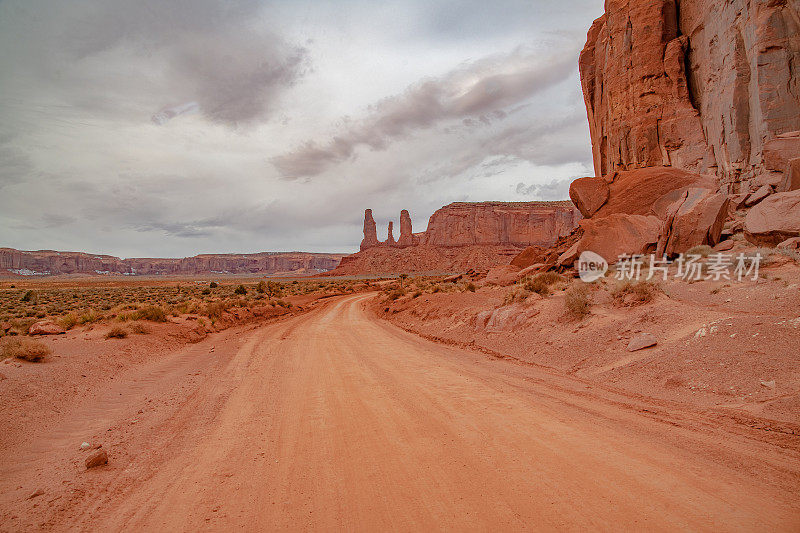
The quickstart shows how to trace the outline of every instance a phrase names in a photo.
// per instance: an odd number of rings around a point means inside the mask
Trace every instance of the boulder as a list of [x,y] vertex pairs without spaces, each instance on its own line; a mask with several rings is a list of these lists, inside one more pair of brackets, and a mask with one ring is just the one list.
[[517,280],[518,274],[521,269],[519,267],[512,265],[500,265],[489,270],[486,277],[486,283],[489,284],[503,286],[513,285]]
[[55,335],[67,333],[65,329],[51,321],[41,321],[33,324],[29,329],[29,335]]
[[731,250],[734,246],[734,240],[728,239],[718,243],[718,244],[713,247],[714,252],[720,252],[727,251]]
[[639,333],[630,339],[627,350],[631,352],[636,351],[653,346],[657,344],[657,340],[655,336],[649,333]]
[[764,143],[763,152],[764,164],[767,169],[780,172],[786,172],[789,162],[793,159],[800,158],[800,137],[780,137],[771,140]]
[[587,250],[598,254],[611,264],[615,263],[620,255],[646,253],[655,248],[661,227],[661,222],[657,217],[653,216],[622,214],[613,214],[607,217],[586,219],[580,223],[584,230],[584,234],[577,246],[577,255]]
[[751,207],[755,205],[764,199],[772,193],[772,188],[768,185],[763,185],[754,192],[748,196],[744,203],[746,207]]
[[[671,223],[662,227],[660,241],[664,243],[663,252],[670,256],[682,253],[695,246],[702,245],[715,246],[719,241],[728,211],[728,198],[726,194],[715,193],[703,188],[687,190],[685,197],[679,200],[669,210],[670,214],[674,212]],[[658,246],[659,253],[663,246]]]
[[800,158],[794,158],[789,161],[784,178],[777,190],[781,192],[793,191],[800,189]]
[[511,265],[521,268],[525,268],[537,263],[541,263],[546,255],[547,254],[547,250],[539,246],[529,246],[512,259]]
[[585,177],[574,180],[571,184],[569,190],[569,197],[584,217],[589,219],[608,200],[610,191],[609,187],[606,181],[601,178]]
[[800,190],[773,194],[750,209],[745,218],[744,225],[744,234],[747,240],[758,245],[776,245],[787,239],[800,236]]
[[85,465],[86,469],[89,469],[97,467],[108,464],[109,459],[106,451],[102,448],[92,453],[87,457],[85,461]]
[[488,333],[499,333],[511,331],[529,321],[530,319],[539,314],[539,310],[534,307],[516,303],[511,305],[501,307],[493,310],[480,312],[476,319],[476,331],[484,331]]
[[557,264],[560,266],[570,266],[574,264],[577,260],[579,256],[578,247],[579,249],[579,242],[576,242],[560,255],[557,260]]
[[793,237],[779,243],[776,247],[779,248],[792,250],[796,250],[800,249],[800,237]]
[[[711,178],[669,167],[653,167],[619,172],[613,183],[609,186],[610,192],[608,200],[591,218],[598,218],[617,213],[660,216],[660,213],[654,213],[653,208],[658,205],[667,205],[680,196],[679,190],[689,188],[704,188],[716,190],[716,184]],[[671,193],[675,196],[660,200],[666,195]]]
[[780,186],[780,184],[784,181],[785,177],[783,172],[766,171],[756,176],[754,182],[757,187],[767,186],[774,189]]

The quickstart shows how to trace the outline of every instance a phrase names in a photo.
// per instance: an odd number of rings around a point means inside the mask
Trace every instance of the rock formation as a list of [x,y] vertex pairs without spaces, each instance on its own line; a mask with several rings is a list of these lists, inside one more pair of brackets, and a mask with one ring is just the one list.
[[557,202],[511,202],[453,203],[438,210],[431,216],[421,243],[439,246],[494,245],[500,244],[524,247],[531,245],[550,246],[561,237],[568,234],[574,229],[581,218],[580,214],[572,203],[567,200]]
[[387,240],[383,243],[389,246],[395,246],[396,242],[393,236],[393,222],[389,220],[387,234]]
[[701,174],[714,174],[725,193],[748,189],[757,175],[769,170],[786,173],[789,160],[800,157],[800,138],[791,133],[800,130],[800,79],[795,72],[800,61],[800,6],[796,0],[642,0],[606,0],[606,13],[593,24],[579,62],[583,91],[589,120],[596,176],[607,176],[618,170],[657,166],[670,166]]
[[450,204],[436,211],[430,218],[427,231],[417,234],[412,233],[411,217],[406,209],[401,212],[401,239],[395,243],[393,236],[393,222],[388,223],[387,241],[381,242],[372,237],[375,226],[371,210],[366,211],[363,239],[360,250],[380,246],[403,247],[422,245],[452,247],[478,245],[507,245],[521,247],[532,245],[549,246],[561,237],[570,234],[582,216],[569,201],[553,202],[494,202],[472,203],[459,202]]
[[398,246],[403,247],[411,246],[415,244],[412,228],[412,222],[408,210],[401,210],[400,221],[400,237],[397,243]]
[[24,251],[0,247],[0,273],[28,275],[89,274],[154,275],[184,275],[226,273],[270,274],[300,271],[329,271],[337,266],[343,254],[323,254],[299,252],[270,252],[251,254],[207,254],[184,258],[139,258],[121,259],[117,257],[76,252],[61,252],[48,250],[36,251]]
[[378,245],[376,224],[372,214],[372,210],[366,208],[363,229],[363,239],[359,248],[362,250]]
[[529,246],[548,247],[573,231],[582,216],[569,200],[556,202],[512,202],[454,203],[437,210],[430,218],[427,231],[413,234],[411,217],[406,209],[402,211],[400,217],[400,238],[395,243],[392,232],[393,223],[389,221],[387,241],[381,242],[373,237],[375,225],[371,210],[366,211],[363,242],[359,253],[344,257],[339,266],[331,275],[346,275],[368,273],[390,273],[413,272],[443,273],[473,269],[485,269],[510,260]]
[[800,232],[793,220],[800,220],[800,204],[783,195],[800,188],[800,82],[795,70],[800,61],[800,3],[796,0],[605,0],[606,13],[592,25],[578,63],[589,122],[596,178],[582,178],[571,184],[570,197],[585,217],[582,237],[572,249],[563,251],[561,264],[569,264],[577,251],[591,250],[614,262],[619,253],[633,254],[652,247],[654,227],[659,226],[656,253],[673,256],[699,244],[718,245],[727,218],[738,209],[754,208],[744,232],[752,242],[775,244]]

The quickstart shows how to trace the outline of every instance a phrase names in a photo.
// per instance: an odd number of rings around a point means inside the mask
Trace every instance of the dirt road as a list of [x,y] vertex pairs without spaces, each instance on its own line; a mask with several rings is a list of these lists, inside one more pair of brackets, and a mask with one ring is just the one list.
[[[629,397],[547,371],[425,341],[371,316],[362,306],[368,294],[336,300],[306,315],[200,343],[139,373],[122,376],[112,390],[101,391],[94,409],[81,405],[66,415],[62,427],[45,428],[36,443],[20,444],[19,455],[39,450],[21,469],[4,459],[0,467],[0,529],[44,528],[100,530],[270,530],[277,529],[420,530],[443,529],[586,530],[797,530],[800,526],[800,436],[751,428],[728,416]],[[109,466],[83,472],[75,425],[104,437],[111,459]],[[24,499],[37,482],[46,488],[43,497]]]

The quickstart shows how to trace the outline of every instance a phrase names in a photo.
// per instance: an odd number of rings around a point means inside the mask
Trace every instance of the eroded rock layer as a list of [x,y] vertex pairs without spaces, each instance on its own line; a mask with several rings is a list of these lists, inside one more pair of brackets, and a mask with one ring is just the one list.
[[343,254],[329,254],[297,252],[286,252],[246,254],[206,254],[184,258],[138,258],[122,259],[113,256],[89,254],[81,252],[35,251],[24,251],[8,248],[0,248],[0,273],[27,275],[90,274],[155,275],[186,275],[224,273],[272,274],[277,273],[329,271],[337,266]]

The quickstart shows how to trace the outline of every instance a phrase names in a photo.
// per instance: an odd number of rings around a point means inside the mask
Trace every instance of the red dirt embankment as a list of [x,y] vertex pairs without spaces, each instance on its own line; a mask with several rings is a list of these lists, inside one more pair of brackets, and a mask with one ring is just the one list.
[[[509,294],[520,290],[520,285],[509,287],[485,286],[474,292],[467,291],[424,293],[415,298],[413,289],[396,301],[382,300],[375,304],[376,311],[400,327],[442,342],[475,347],[497,355],[515,358],[524,363],[553,368],[577,377],[647,396],[730,410],[795,424],[800,423],[800,360],[797,356],[800,343],[800,270],[792,263],[762,269],[763,276],[755,282],[669,281],[662,284],[653,301],[637,306],[622,306],[610,296],[617,282],[612,277],[593,285],[588,295],[592,303],[589,316],[577,320],[566,315],[564,286],[556,289],[554,294],[543,297],[533,293],[524,301],[508,304]],[[631,338],[646,333],[654,335],[659,344],[633,353],[627,350]]]

